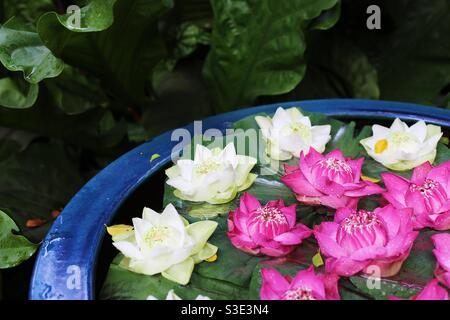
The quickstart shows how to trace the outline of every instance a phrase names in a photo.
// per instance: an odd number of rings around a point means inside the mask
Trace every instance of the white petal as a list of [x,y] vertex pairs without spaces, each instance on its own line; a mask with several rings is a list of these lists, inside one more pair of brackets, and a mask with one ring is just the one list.
[[184,194],[188,196],[192,195],[195,191],[195,186],[194,182],[190,181],[188,181],[180,177],[175,177],[177,178],[172,178],[166,181],[167,184],[179,190]]
[[166,175],[170,178],[173,178],[181,175],[180,170],[178,166],[176,165],[173,166],[165,170]]
[[280,142],[280,149],[284,151],[287,151],[296,157],[299,157],[302,150],[309,150],[310,143],[301,138],[298,134],[294,134],[284,137]]
[[408,128],[408,126],[398,118],[396,118],[390,127],[391,131],[406,131]]
[[386,138],[391,132],[391,129],[385,127],[377,124],[376,124],[372,126],[373,137],[377,140]]
[[279,107],[276,111],[272,119],[273,127],[277,128],[281,128],[291,123],[291,120],[288,113],[283,108]]
[[113,245],[125,256],[131,259],[139,260],[142,259],[142,255],[140,251],[136,246],[129,242],[125,241],[120,241],[116,242],[113,242]]
[[310,128],[311,128],[311,122],[309,117],[304,116],[300,118],[299,121],[295,121],[296,123],[300,123]]
[[[327,135],[323,135],[319,136],[313,136],[313,140],[311,144],[311,148],[312,147],[317,151],[320,153],[324,152],[326,145],[330,140],[331,138],[331,136]],[[309,153],[309,150],[308,151]]]
[[[287,108],[286,112],[289,116],[292,122],[299,122],[306,121],[305,124],[309,121],[309,118],[304,116],[299,110],[299,109],[295,107],[292,107],[288,109]],[[307,118],[307,120],[305,120],[302,118]]]
[[186,227],[187,232],[194,241],[195,245],[192,250],[192,254],[197,254],[205,245],[208,240],[217,228],[218,223],[214,221],[207,220],[205,221],[201,221],[191,224]]
[[271,117],[261,116],[257,116],[256,115],[255,120],[260,128],[261,128],[262,135],[266,138],[268,138],[270,135],[271,130],[272,126],[272,120],[269,118]]
[[145,207],[143,211],[143,220],[144,220],[151,223],[152,225],[156,225],[160,224],[160,214],[150,208]]
[[183,238],[183,242],[186,232],[185,228],[184,223],[181,217],[174,206],[172,204],[168,204],[161,215],[161,222],[165,225],[170,226],[174,228],[179,232],[181,237]]
[[427,134],[426,138],[428,139],[432,137],[432,136],[439,135],[442,133],[441,127],[440,126],[432,125],[427,125]]
[[171,266],[171,267],[163,272],[162,271],[162,276],[170,280],[180,284],[182,285],[186,285],[189,283],[194,267],[194,262],[192,258],[187,258],[186,260],[176,265]]
[[408,130],[409,132],[417,137],[420,142],[424,142],[425,139],[427,134],[427,127],[424,121],[418,121],[418,122],[411,126]]
[[135,239],[138,246],[141,247],[143,242],[143,238],[152,226],[153,225],[149,222],[143,219],[137,218],[133,218],[132,221],[133,222]]
[[230,164],[234,167],[232,168],[236,167],[237,163],[236,152],[235,147],[233,143],[229,143],[224,149],[221,153],[219,157],[222,161],[221,162],[228,164]]
[[196,163],[200,163],[212,157],[212,151],[206,147],[201,145],[202,144],[197,144],[196,147],[194,159],[195,164]]
[[316,136],[329,136],[331,131],[331,125],[318,125],[320,126],[315,126],[311,127],[311,130],[313,138]]
[[419,152],[421,156],[422,156],[434,151],[437,147],[437,145],[443,134],[443,133],[438,134],[440,135],[436,135],[430,138],[424,142]]
[[193,169],[195,165],[194,161],[186,159],[180,159],[179,161],[178,159],[177,166],[179,167],[179,171],[181,176],[184,179],[188,181],[192,180],[192,175]]

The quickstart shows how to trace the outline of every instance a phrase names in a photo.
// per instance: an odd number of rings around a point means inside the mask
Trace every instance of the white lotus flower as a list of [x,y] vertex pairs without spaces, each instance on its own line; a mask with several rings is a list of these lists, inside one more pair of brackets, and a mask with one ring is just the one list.
[[371,157],[382,164],[386,167],[393,170],[402,171],[411,169],[427,161],[433,163],[435,159],[437,144],[442,136],[442,132],[440,126],[430,125],[426,125],[424,121],[419,121],[410,127],[399,119],[397,118],[389,128],[379,125],[372,125],[373,136],[362,140],[360,142]]
[[[165,300],[182,300],[174,291],[173,289],[169,291]],[[201,295],[198,295],[195,300],[211,300],[209,297]],[[147,300],[160,300],[155,297],[151,295],[147,297]]]
[[266,143],[266,152],[268,156],[275,160],[290,160],[293,156],[298,158],[302,150],[307,155],[311,147],[321,153],[325,150],[325,146],[331,138],[330,133],[332,126],[328,125],[312,126],[309,117],[305,116],[295,107],[286,109],[279,107],[272,118],[265,116],[256,116],[255,119],[261,129],[263,137]]
[[194,159],[194,160],[181,159],[177,161],[176,165],[166,170],[166,173],[169,178],[166,183],[175,188],[175,195],[179,198],[186,200],[197,202],[207,202],[213,204],[219,204],[228,202],[234,199],[237,193],[250,187],[256,178],[255,174],[249,173],[257,162],[255,158],[236,154],[234,145],[230,142],[223,150],[216,148],[211,150],[204,146],[197,144]]
[[189,282],[195,263],[216,257],[217,247],[206,242],[218,226],[217,222],[206,220],[190,224],[180,216],[173,205],[169,204],[164,210],[162,215],[148,208],[144,208],[143,217],[133,219],[133,227],[132,231],[123,229],[123,233],[117,233],[117,227],[113,236],[113,244],[126,258],[121,261],[121,266],[133,272],[149,275],[162,274],[165,278],[184,285]]

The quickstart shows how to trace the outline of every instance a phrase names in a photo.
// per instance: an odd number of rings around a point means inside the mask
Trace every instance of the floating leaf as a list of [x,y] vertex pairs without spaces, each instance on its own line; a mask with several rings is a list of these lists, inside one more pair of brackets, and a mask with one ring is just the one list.
[[313,256],[312,261],[312,262],[315,267],[319,267],[323,265],[324,263],[323,259],[320,253],[320,251],[318,251],[316,255]]
[[4,212],[0,210],[0,269],[15,267],[32,256],[37,249],[37,245],[32,243],[22,236],[16,234],[19,230],[14,221]]
[[159,154],[153,154],[151,157],[150,162],[152,162],[157,159],[161,157],[160,156]]

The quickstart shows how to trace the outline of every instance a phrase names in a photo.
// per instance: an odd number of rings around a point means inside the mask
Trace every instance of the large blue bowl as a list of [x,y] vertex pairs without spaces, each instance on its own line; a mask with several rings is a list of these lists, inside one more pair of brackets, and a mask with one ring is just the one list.
[[[166,132],[122,156],[103,170],[86,184],[73,198],[55,222],[46,237],[38,253],[30,286],[29,299],[45,300],[54,299],[95,299],[94,283],[98,256],[105,231],[105,225],[109,225],[122,203],[148,178],[157,172],[171,161],[171,150],[180,142],[171,140],[171,132]],[[450,111],[418,105],[394,102],[359,100],[318,100],[314,101],[304,101],[267,105],[244,109],[207,118],[203,122],[203,131],[213,127],[224,131],[231,123],[249,115],[259,112],[273,113],[277,107],[285,107],[299,106],[305,110],[342,118],[357,119],[391,119],[398,117],[404,120],[420,120],[450,128]],[[152,162],[148,161],[154,153],[161,156]],[[184,127],[192,133],[194,126],[191,124]]]

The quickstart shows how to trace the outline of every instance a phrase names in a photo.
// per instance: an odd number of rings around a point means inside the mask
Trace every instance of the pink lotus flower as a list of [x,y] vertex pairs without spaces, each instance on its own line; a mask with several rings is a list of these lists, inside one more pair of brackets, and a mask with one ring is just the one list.
[[438,230],[446,230],[450,229],[450,162],[437,166],[433,168],[429,162],[426,162],[414,169],[411,180],[406,179],[392,173],[383,173],[382,177],[388,191],[382,195],[397,208],[413,208],[414,212],[414,227],[417,229],[428,227]]
[[306,238],[312,234],[312,230],[300,223],[296,224],[296,205],[285,207],[282,200],[268,202],[266,205],[262,206],[257,199],[248,193],[245,193],[240,199],[240,207],[229,213],[228,222],[228,235],[233,245],[239,249],[248,253],[256,255],[263,254],[271,256],[283,256],[289,253]]
[[298,201],[308,204],[322,205],[337,209],[343,207],[356,208],[359,198],[361,197],[380,193],[384,191],[381,187],[372,182],[361,180],[361,168],[365,158],[360,158],[356,160],[344,157],[341,151],[337,149],[325,155],[319,153],[312,147],[306,156],[301,152],[298,167],[285,165],[285,169],[286,175],[280,179],[295,192]]
[[321,252],[327,257],[325,264],[327,272],[345,276],[351,276],[361,271],[367,274],[373,274],[373,267],[378,267],[380,277],[387,277],[395,275],[400,269],[404,261],[408,256],[418,232],[412,230],[412,209],[396,209],[390,205],[385,207],[376,209],[372,212],[363,210],[358,211],[348,208],[337,209],[334,222],[324,222],[314,228],[314,234],[319,244]]
[[[445,288],[440,287],[437,279],[434,279],[428,283],[423,289],[421,292],[414,296],[409,299],[410,300],[449,300],[449,296],[447,290],[443,289]],[[394,296],[390,296],[388,300],[404,300],[402,299]]]
[[437,278],[448,287],[450,288],[450,234],[446,233],[441,233],[443,234],[438,234],[431,236],[431,238],[434,244],[435,248],[433,251],[438,263],[435,272],[436,278]]
[[300,271],[291,282],[290,277],[281,275],[276,269],[261,269],[262,279],[262,286],[260,292],[260,296],[261,300],[340,300],[337,284],[339,277],[335,275],[315,275],[313,265],[309,269]]

